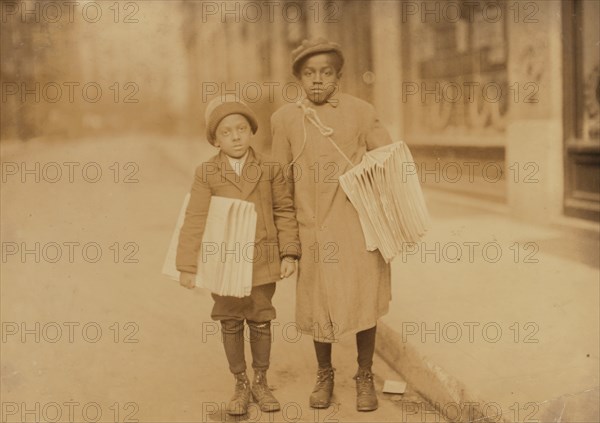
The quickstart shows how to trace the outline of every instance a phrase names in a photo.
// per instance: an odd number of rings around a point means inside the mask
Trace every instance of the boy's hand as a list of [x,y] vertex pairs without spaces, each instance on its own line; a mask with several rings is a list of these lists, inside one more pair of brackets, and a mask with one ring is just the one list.
[[295,259],[291,257],[285,257],[281,260],[280,273],[280,277],[283,279],[288,277],[292,275],[296,270],[296,259]]
[[180,272],[180,277],[179,279],[180,285],[186,288],[191,289],[195,288],[195,284],[196,274],[192,273],[184,272]]

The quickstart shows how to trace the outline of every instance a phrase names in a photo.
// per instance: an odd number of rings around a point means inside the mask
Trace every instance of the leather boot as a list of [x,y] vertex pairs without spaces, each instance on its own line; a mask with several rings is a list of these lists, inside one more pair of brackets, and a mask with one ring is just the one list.
[[255,401],[257,402],[262,412],[272,412],[280,410],[280,403],[274,396],[268,386],[265,370],[256,370],[255,368],[254,378],[251,390]]
[[327,368],[319,368],[317,374],[317,382],[310,396],[309,403],[310,407],[315,408],[327,408],[330,406],[334,383],[334,370],[331,366]]
[[231,415],[243,415],[247,413],[249,401],[250,401],[251,391],[250,383],[245,372],[234,374],[236,382],[234,394],[227,407],[227,413]]
[[378,407],[378,402],[373,380],[373,374],[370,369],[366,368],[359,368],[354,378],[356,380],[357,402],[357,411],[375,411]]

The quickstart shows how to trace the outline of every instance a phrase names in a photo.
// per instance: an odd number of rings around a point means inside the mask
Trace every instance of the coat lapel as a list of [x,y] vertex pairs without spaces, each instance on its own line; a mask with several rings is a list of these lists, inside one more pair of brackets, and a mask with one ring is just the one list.
[[220,152],[217,160],[219,167],[219,177],[224,178],[231,183],[242,192],[243,178],[243,174],[239,176],[236,174],[229,161],[226,155],[222,152]]
[[260,159],[256,157],[254,150],[250,147],[248,156],[242,169],[241,176],[241,191],[242,189],[241,199],[246,200],[256,187],[262,175],[262,168]]

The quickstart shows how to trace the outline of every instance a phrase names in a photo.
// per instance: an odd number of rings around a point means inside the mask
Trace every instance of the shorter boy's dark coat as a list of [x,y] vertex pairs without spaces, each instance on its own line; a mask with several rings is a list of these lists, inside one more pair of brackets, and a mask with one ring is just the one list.
[[[250,148],[249,153],[239,176],[233,170],[226,155],[221,152],[200,165],[196,170],[189,203],[179,238],[176,261],[177,270],[181,272],[197,273],[197,263],[209,208],[211,196],[217,196],[240,199],[254,203],[257,216],[252,284],[258,286],[280,280],[280,260],[285,256],[300,257],[300,247],[297,224],[290,185],[286,181],[280,164]],[[238,259],[251,259],[244,257],[245,246],[241,246]]]

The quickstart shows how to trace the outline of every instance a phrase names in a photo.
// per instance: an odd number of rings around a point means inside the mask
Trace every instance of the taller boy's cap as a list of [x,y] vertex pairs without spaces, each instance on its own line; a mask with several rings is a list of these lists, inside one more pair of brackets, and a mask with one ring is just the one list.
[[221,120],[231,114],[240,114],[246,117],[251,127],[252,133],[256,133],[258,126],[258,122],[255,113],[241,100],[236,96],[232,94],[226,94],[215,98],[208,103],[205,111],[206,135],[209,142],[214,145],[216,138],[216,130]]
[[344,63],[344,57],[342,53],[341,46],[338,44],[327,40],[324,38],[320,37],[313,40],[303,40],[302,44],[292,51],[292,67],[294,75],[298,73],[300,64],[302,63],[304,59],[315,54],[332,52],[339,55],[342,67]]

